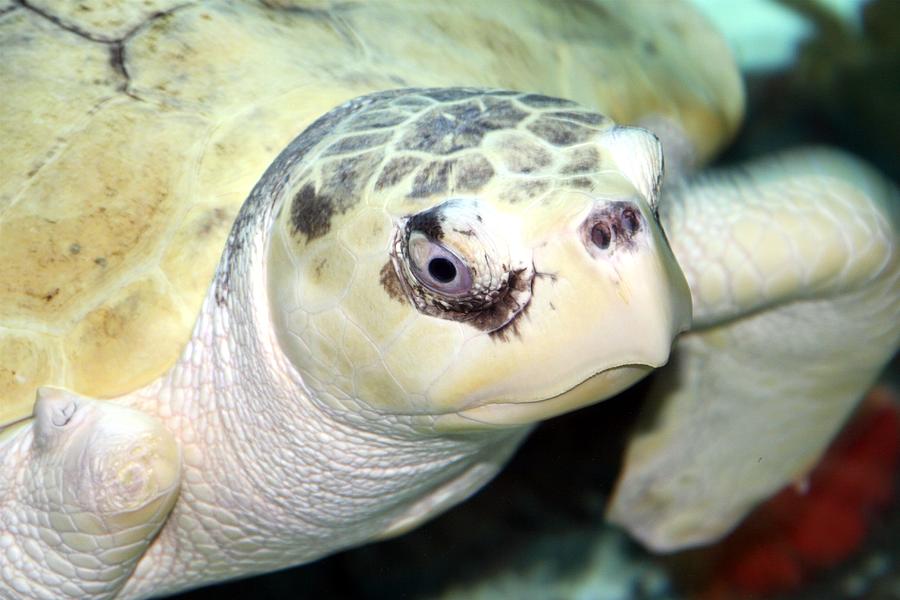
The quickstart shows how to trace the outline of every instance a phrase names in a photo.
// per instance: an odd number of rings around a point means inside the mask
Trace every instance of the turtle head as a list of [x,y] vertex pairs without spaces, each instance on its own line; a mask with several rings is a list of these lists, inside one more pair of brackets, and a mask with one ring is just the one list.
[[609,119],[564,100],[535,95],[467,89],[397,91],[376,96],[338,114],[300,160],[287,189],[269,249],[269,296],[277,335],[284,350],[319,398],[339,407],[365,407],[380,413],[421,415],[441,431],[532,423],[611,396],[666,362],[674,336],[688,326],[691,312],[689,290],[656,218],[656,201],[662,170],[661,150],[655,136],[643,130],[616,126]]

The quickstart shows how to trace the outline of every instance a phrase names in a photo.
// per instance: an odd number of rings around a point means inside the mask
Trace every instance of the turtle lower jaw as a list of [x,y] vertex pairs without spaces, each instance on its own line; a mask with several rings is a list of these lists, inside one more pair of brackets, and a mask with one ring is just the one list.
[[611,368],[600,372],[555,395],[543,399],[515,402],[489,402],[453,413],[440,415],[435,419],[434,426],[437,431],[456,431],[483,428],[511,427],[528,425],[566,413],[595,403],[610,397],[635,383],[653,371],[654,367],[648,365],[630,364]]

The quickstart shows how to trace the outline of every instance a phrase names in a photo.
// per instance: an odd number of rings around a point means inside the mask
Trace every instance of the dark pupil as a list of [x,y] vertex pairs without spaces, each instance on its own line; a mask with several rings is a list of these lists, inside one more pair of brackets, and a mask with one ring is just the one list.
[[445,258],[433,258],[428,265],[428,272],[436,281],[443,283],[448,283],[454,279],[457,273],[456,268],[451,261]]

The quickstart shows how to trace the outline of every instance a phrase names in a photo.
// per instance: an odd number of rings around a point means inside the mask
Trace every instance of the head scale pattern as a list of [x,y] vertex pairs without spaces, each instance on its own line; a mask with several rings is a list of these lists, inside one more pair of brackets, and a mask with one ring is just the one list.
[[589,143],[612,126],[611,120],[566,100],[535,94],[471,88],[409,89],[377,94],[358,110],[332,123],[331,131],[308,153],[309,168],[302,174],[290,207],[292,234],[304,237],[306,244],[330,232],[332,217],[348,212],[372,192],[401,191],[413,212],[419,200],[477,193],[504,174],[498,198],[511,203],[536,200],[558,185],[590,190],[594,183],[591,175],[602,168],[600,153]]

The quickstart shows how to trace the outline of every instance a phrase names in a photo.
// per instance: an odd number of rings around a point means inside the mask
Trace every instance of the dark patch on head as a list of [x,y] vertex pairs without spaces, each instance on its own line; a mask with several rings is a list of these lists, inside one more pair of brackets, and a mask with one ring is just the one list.
[[312,183],[306,183],[294,197],[291,207],[291,221],[294,233],[300,232],[304,234],[308,241],[324,235],[330,230],[331,219],[334,213],[334,207],[330,198],[326,196],[318,194]]
[[403,156],[390,159],[383,168],[375,184],[375,190],[381,190],[385,188],[394,186],[421,164],[421,159],[409,156]]
[[493,176],[495,172],[490,162],[484,157],[480,155],[467,155],[457,160],[453,168],[453,187],[454,191],[468,192],[475,192],[481,189]]
[[516,173],[530,173],[544,168],[552,164],[552,155],[539,144],[525,138],[523,133],[518,136],[510,136],[510,139],[502,144],[502,154],[507,170]]
[[508,186],[507,188],[500,193],[500,199],[506,202],[512,203],[525,202],[532,200],[546,193],[550,187],[550,182],[545,180],[533,179],[524,179]]
[[588,141],[596,132],[596,130],[571,121],[542,117],[528,126],[528,129],[543,139],[552,144],[558,146],[567,146]]
[[376,168],[383,158],[383,151],[377,150],[361,155],[328,161],[322,167],[322,185],[317,189],[310,181],[303,185],[292,201],[291,210],[291,220],[293,233],[304,233],[308,242],[325,234],[330,230],[331,220],[336,213],[342,214],[359,202],[364,189],[374,174]]
[[73,255],[78,255],[81,251],[81,247],[79,243],[72,243],[69,247],[69,253]]
[[561,174],[579,174],[596,172],[600,167],[600,156],[598,150],[592,146],[575,148],[569,155],[569,161],[564,165],[560,171]]
[[406,121],[409,117],[401,113],[389,110],[374,110],[367,111],[358,115],[345,124],[344,128],[348,131],[354,132],[375,129],[381,129],[398,125]]
[[528,94],[517,99],[527,106],[534,108],[568,107],[577,105],[576,103],[570,100],[552,97],[539,94]]
[[336,197],[339,202],[339,210],[344,211],[359,200],[358,195],[375,173],[377,166],[382,162],[384,155],[384,150],[375,150],[358,156],[342,158],[326,162],[322,167],[323,192]]
[[454,161],[434,161],[425,165],[417,174],[413,182],[413,185],[408,197],[413,198],[421,198],[443,193],[447,192],[449,175]]
[[595,182],[591,178],[587,177],[574,177],[565,180],[565,185],[570,187],[589,190],[594,188]]
[[349,153],[356,153],[376,147],[385,145],[393,135],[393,131],[383,132],[367,133],[356,135],[349,135],[338,140],[329,146],[322,155],[324,156]]
[[410,218],[406,226],[407,231],[417,231],[424,234],[429,239],[435,241],[440,241],[444,235],[442,225],[442,219],[440,213],[440,206],[435,208],[416,214]]
[[61,289],[57,287],[52,290],[43,296],[43,298],[46,302],[50,302],[51,301],[59,294],[60,290]]
[[470,192],[477,191],[492,178],[495,172],[490,162],[481,155],[467,155],[458,159],[440,160],[432,161],[421,168],[414,178],[411,190],[406,196],[410,198],[424,198],[453,191]]
[[390,298],[404,304],[408,304],[409,300],[406,295],[402,284],[393,266],[392,262],[389,259],[380,271],[379,282]]
[[104,257],[98,257],[94,259],[94,263],[100,267],[106,267],[107,265],[107,259]]
[[656,44],[653,40],[645,40],[642,45],[642,49],[645,54],[654,56],[659,53],[658,48]]
[[426,112],[416,120],[398,144],[398,148],[427,152],[437,154],[448,154],[462,150],[477,147],[488,132],[500,129],[515,128],[528,114],[516,108],[510,100],[482,96],[465,101],[448,105],[439,105]]
[[606,117],[598,113],[583,111],[554,111],[552,112],[545,113],[546,116],[573,121],[589,125],[602,125],[607,119]]

